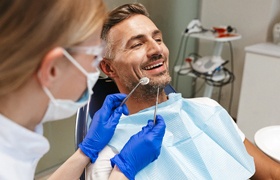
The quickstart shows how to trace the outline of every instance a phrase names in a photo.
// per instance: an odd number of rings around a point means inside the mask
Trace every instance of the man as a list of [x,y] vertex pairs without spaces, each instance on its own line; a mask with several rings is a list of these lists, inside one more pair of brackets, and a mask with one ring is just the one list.
[[[161,32],[149,18],[146,9],[140,4],[128,4],[118,7],[110,13],[109,17],[102,30],[102,37],[107,43],[107,47],[105,57],[101,63],[100,67],[104,73],[113,79],[117,85],[120,92],[127,94],[136,86],[142,77],[148,77],[150,80],[149,84],[138,87],[126,103],[131,115],[122,117],[113,137],[108,146],[100,153],[99,158],[96,163],[88,168],[88,176],[94,179],[106,179],[106,174],[109,174],[116,159],[115,155],[119,152],[130,135],[138,131],[143,125],[143,117],[149,118],[153,117],[156,99],[157,89],[160,89],[158,100],[159,104],[157,114],[163,115],[166,125],[166,130],[163,142],[160,157],[137,174],[136,179],[208,179],[260,179],[276,179],[280,177],[280,165],[266,156],[260,151],[250,142],[245,137],[225,110],[217,103],[211,99],[205,98],[183,99],[180,94],[173,93],[167,96],[164,92],[164,87],[169,84],[171,79],[168,72],[168,60],[169,52],[163,41]],[[125,175],[131,179],[135,178]]]

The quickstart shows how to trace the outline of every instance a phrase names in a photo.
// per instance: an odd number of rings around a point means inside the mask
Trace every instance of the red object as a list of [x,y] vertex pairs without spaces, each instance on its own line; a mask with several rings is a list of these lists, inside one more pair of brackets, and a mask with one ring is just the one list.
[[219,38],[228,37],[232,37],[237,35],[235,34],[228,33],[224,34],[220,34],[216,36]]
[[213,27],[214,30],[219,34],[223,34],[227,32],[227,31],[226,27]]
[[185,61],[189,63],[193,61],[192,60],[191,58],[186,58]]
[[233,34],[227,31],[227,27],[213,27],[213,28],[217,34],[216,35],[217,38],[232,37],[237,35],[235,34]]

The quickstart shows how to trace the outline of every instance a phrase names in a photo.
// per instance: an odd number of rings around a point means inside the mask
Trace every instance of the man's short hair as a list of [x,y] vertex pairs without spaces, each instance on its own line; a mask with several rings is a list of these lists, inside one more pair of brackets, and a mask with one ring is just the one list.
[[129,18],[135,15],[139,15],[137,14],[143,15],[149,17],[149,14],[147,10],[142,4],[138,3],[132,3],[130,4],[125,4],[114,9],[110,12],[103,26],[101,34],[101,38],[107,42],[106,52],[105,54],[105,58],[109,59],[113,59],[113,53],[112,55],[113,49],[111,42],[108,41],[108,34],[111,28],[113,27],[124,20]]

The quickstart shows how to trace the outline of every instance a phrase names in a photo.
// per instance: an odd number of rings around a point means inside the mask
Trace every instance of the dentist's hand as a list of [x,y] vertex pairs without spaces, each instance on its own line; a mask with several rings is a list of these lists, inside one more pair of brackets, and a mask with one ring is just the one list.
[[153,120],[149,120],[147,126],[143,127],[141,131],[131,137],[119,154],[115,155],[111,160],[111,163],[114,168],[115,164],[122,172],[126,177],[130,179],[134,179],[136,174],[142,169],[150,163],[157,159],[160,153],[161,146],[166,126],[163,119],[160,115],[156,115],[156,125],[154,125]]
[[85,138],[82,143],[79,144],[79,148],[81,149],[84,154],[90,158],[92,163],[94,163],[98,157],[98,153],[106,146],[111,139],[115,131],[116,126],[119,122],[120,117],[122,114],[128,115],[129,113],[126,105],[125,104],[120,107],[119,106],[124,98],[127,96],[123,94],[114,94],[112,95],[108,95],[105,100],[101,108],[95,113],[93,118],[89,129]]

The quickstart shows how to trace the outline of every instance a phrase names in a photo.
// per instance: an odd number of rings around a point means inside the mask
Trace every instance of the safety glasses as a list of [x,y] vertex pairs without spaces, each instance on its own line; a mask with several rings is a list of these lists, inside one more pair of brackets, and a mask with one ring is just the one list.
[[102,41],[100,45],[94,46],[76,46],[68,48],[65,49],[69,52],[74,52],[81,53],[89,55],[93,55],[94,57],[94,59],[92,63],[92,66],[97,67],[102,59],[103,59],[105,51],[104,52],[105,46],[105,41]]

